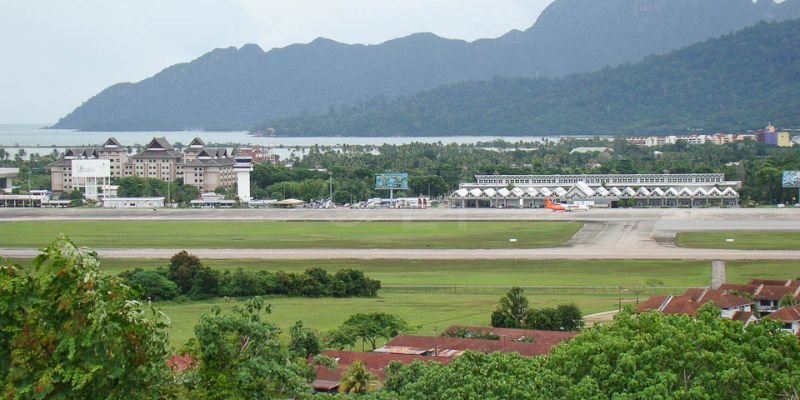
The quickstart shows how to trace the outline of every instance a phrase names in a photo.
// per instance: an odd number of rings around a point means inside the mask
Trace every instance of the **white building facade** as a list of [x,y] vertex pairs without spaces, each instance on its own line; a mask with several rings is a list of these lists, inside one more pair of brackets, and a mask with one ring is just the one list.
[[605,174],[583,175],[476,175],[476,183],[463,183],[449,197],[451,207],[488,207],[539,208],[544,206],[544,199],[548,198],[564,202],[579,202],[592,204],[599,207],[615,207],[619,205],[647,207],[702,207],[719,206],[734,207],[739,205],[739,196],[738,189],[742,186],[740,181],[726,181],[722,173],[703,173],[701,174]]

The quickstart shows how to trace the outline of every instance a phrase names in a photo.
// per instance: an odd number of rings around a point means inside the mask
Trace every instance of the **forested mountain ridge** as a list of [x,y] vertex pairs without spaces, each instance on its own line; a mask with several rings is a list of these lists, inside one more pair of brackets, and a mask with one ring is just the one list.
[[214,50],[189,63],[174,65],[141,82],[116,84],[96,95],[59,121],[54,127],[87,130],[117,130],[248,129],[261,121],[305,113],[318,113],[378,96],[410,95],[445,84],[496,77],[554,77],[597,70],[605,66],[637,61],[652,53],[662,53],[748,26],[758,21],[800,17],[800,0],[775,3],[771,0],[648,0],[556,0],[545,10],[532,27],[524,31],[513,31],[498,38],[469,42],[446,39],[427,33],[416,34],[377,45],[348,45],[325,39],[318,39],[308,44],[294,45],[265,52],[256,45]]
[[661,56],[651,56],[639,64],[608,68],[596,72],[554,79],[503,78],[450,85],[393,101],[377,98],[358,106],[321,116],[306,116],[277,120],[259,128],[280,135],[505,135],[678,133],[698,129],[711,133],[718,131],[741,131],[761,126],[770,121],[786,126],[800,126],[800,100],[797,95],[800,87],[800,19],[778,23],[763,23],[717,39],[713,39]]

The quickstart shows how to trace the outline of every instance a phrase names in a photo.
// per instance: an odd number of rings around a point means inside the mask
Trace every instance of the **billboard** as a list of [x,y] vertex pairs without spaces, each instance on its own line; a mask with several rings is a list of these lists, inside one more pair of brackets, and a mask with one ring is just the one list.
[[385,173],[383,174],[375,174],[375,189],[387,189],[404,190],[408,189],[408,173]]
[[97,178],[110,177],[110,161],[104,159],[102,160],[95,159],[91,160],[72,160],[71,164],[73,177],[82,178]]
[[782,184],[783,188],[800,188],[800,171],[783,171]]

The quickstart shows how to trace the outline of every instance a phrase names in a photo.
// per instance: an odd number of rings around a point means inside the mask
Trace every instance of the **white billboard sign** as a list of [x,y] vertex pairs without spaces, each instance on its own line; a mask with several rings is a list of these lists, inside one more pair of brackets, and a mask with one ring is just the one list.
[[72,176],[78,178],[101,178],[110,177],[110,160],[96,160],[72,160],[71,164],[72,166]]

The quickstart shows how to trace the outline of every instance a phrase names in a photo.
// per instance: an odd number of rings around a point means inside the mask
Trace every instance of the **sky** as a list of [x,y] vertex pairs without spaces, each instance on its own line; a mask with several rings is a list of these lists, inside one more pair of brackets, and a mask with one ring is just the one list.
[[0,0],[0,123],[53,123],[108,86],[120,82],[135,82],[148,77],[173,64],[190,61],[215,48],[256,43],[266,50],[296,43],[307,43],[320,36],[346,43],[374,44],[417,32],[432,32],[443,37],[470,40],[497,37],[513,29],[526,30],[552,0],[176,0]]

